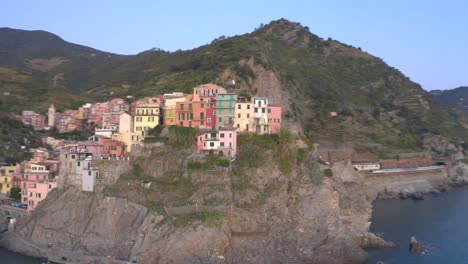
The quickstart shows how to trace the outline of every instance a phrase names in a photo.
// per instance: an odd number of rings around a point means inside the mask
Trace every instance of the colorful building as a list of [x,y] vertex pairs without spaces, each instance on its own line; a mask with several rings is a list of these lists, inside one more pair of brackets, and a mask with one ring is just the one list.
[[235,157],[237,150],[237,133],[236,129],[222,129],[218,131],[209,132],[200,134],[197,138],[197,149],[199,153],[205,155],[210,154],[214,154],[222,156],[230,157]]
[[281,127],[282,117],[282,108],[279,106],[268,105],[268,113],[267,113],[269,129],[270,130],[270,134],[278,134]]
[[189,101],[185,102],[177,102],[176,105],[176,124],[177,126],[188,127],[193,127],[193,101]]
[[239,132],[248,132],[252,130],[253,130],[252,119],[253,121],[253,105],[251,99],[252,98],[238,98],[238,100],[235,105],[235,114],[234,127],[238,129]]
[[31,213],[35,209],[39,202],[46,198],[47,194],[54,188],[57,186],[56,180],[55,176],[58,171],[58,165],[59,161],[52,160],[48,160],[44,162],[32,162],[27,164],[21,181],[22,186],[21,187],[21,202],[28,204],[28,213]]
[[128,113],[122,112],[119,117],[118,129],[118,133],[128,132],[133,130],[133,118]]
[[16,171],[16,166],[10,165],[2,165],[0,168],[0,195],[7,196],[7,198],[10,194],[10,190],[14,187],[13,184],[13,177]]
[[193,101],[208,101],[211,99],[216,99],[219,94],[224,94],[226,93],[226,89],[217,85],[210,83],[206,84],[203,84],[194,88],[193,91]]
[[164,125],[169,126],[173,125],[177,125],[179,124],[177,121],[178,114],[176,108],[177,110],[177,104],[182,103],[188,103],[189,101],[185,96],[183,97],[171,98],[165,99],[164,104]]
[[124,158],[126,155],[126,147],[124,143],[123,142],[111,139],[111,138],[99,135],[94,135],[90,137],[89,136],[89,141],[91,141],[99,144],[104,146],[104,150],[102,154],[103,158]]
[[237,94],[231,93],[225,93],[223,94],[219,94],[216,98],[216,125],[218,129],[225,128],[231,128],[234,126],[235,112],[235,106],[237,99]]
[[147,131],[159,125],[160,118],[160,114],[161,100],[159,97],[148,97],[150,98],[145,98],[137,101],[135,108],[133,122],[134,127],[133,132],[137,135],[144,137],[147,133]]
[[270,132],[268,120],[268,99],[264,98],[253,98],[253,128],[252,132],[254,132],[260,134],[269,134]]
[[206,101],[206,128],[209,128],[214,129],[216,126],[216,111],[215,107],[216,105],[216,101],[215,99],[211,99],[208,101]]

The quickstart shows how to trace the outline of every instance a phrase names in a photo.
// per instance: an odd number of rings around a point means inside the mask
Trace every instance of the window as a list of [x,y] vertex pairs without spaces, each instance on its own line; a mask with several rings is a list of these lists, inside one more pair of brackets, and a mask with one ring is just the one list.
[[238,109],[241,109],[241,104],[238,104]]
[[254,109],[255,114],[256,113],[258,113],[258,108],[256,106]]
[[238,118],[241,118],[241,114],[238,114]]
[[250,114],[247,114],[247,118],[250,118]]
[[220,137],[223,138],[224,138],[225,134],[224,133],[220,133]]
[[222,122],[222,118],[220,116],[218,119],[218,122],[222,123],[220,122]]
[[224,147],[224,142],[221,142],[220,145],[222,147]]
[[78,161],[77,164],[78,168],[80,165],[80,161]]
[[189,104],[189,110],[192,110],[192,104]]
[[137,126],[136,129],[136,131],[142,131],[142,127],[141,126]]
[[116,150],[117,148],[117,146],[113,145],[113,147],[112,145],[110,149],[112,150]]
[[269,107],[268,112],[269,113],[271,113],[271,109]]
[[214,147],[214,142],[210,142],[210,147]]
[[137,117],[136,120],[136,122],[142,122],[142,117]]
[[91,175],[91,171],[89,169],[88,173],[89,177]]
[[180,110],[183,111],[184,109],[184,104],[180,104]]
[[247,105],[247,109],[250,109],[250,105]]
[[200,103],[202,104],[200,105],[203,110],[204,107],[204,103]]
[[148,121],[150,122],[154,122],[154,117],[148,117]]
[[232,138],[232,133],[229,133],[229,138]]
[[204,142],[204,147],[206,147],[206,142]]
[[262,108],[262,113],[265,113],[265,108]]

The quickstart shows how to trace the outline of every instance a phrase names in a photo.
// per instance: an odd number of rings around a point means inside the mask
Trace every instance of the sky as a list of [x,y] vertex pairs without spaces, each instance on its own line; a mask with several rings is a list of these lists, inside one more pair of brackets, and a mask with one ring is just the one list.
[[311,32],[325,39],[330,37],[344,43],[358,47],[367,52],[382,59],[389,65],[398,69],[412,80],[420,84],[425,90],[440,89],[449,89],[468,85],[468,53],[467,49],[468,37],[468,1],[458,0],[437,1],[433,0],[394,0],[390,1],[362,0],[304,0],[300,1],[254,0],[218,1],[212,0],[173,0],[169,1],[149,0],[68,0],[17,0],[3,1],[0,19],[0,27],[6,27],[30,30],[44,30],[54,33],[67,41],[118,54],[134,54],[156,47],[170,51],[191,49],[209,43],[214,39],[222,35],[229,36],[239,35],[251,32],[262,23],[267,25],[270,21],[284,18],[309,27]]

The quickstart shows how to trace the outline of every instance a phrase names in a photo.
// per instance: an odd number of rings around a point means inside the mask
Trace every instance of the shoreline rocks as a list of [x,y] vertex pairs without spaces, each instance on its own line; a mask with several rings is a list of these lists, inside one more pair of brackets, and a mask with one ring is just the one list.
[[409,251],[412,253],[421,253],[425,251],[426,247],[423,243],[417,241],[415,237],[414,236],[410,238],[409,247]]

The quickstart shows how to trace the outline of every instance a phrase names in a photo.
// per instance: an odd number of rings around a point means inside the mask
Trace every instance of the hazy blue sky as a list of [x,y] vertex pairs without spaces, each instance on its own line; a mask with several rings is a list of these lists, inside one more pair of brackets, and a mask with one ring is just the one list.
[[260,24],[281,18],[285,18],[309,27],[311,32],[323,38],[331,37],[345,43],[358,47],[385,60],[389,65],[399,69],[405,74],[428,90],[453,88],[463,85],[468,85],[468,70],[465,65],[468,60],[468,1],[398,0],[385,1],[371,0],[328,0],[320,1],[308,0],[298,1],[254,0],[220,1],[208,0],[188,1],[174,0],[168,1],[92,0],[71,1],[61,0],[16,0],[2,2],[2,11],[0,17],[0,27],[8,27],[31,30],[36,29],[46,30],[56,34],[68,41],[115,53],[126,54],[135,54],[153,47],[158,47],[165,50],[190,49],[210,42],[221,35],[231,36],[251,32]]

